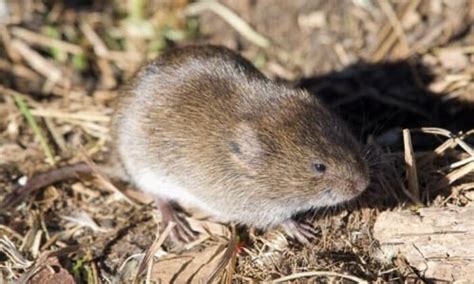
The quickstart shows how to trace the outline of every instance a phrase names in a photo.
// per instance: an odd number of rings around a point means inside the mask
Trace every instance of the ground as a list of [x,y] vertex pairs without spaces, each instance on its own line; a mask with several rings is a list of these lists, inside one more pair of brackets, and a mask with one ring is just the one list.
[[[380,212],[403,209],[416,210],[422,207],[464,207],[473,205],[474,164],[472,144],[474,140],[474,31],[474,1],[417,0],[413,1],[365,0],[326,1],[312,0],[229,0],[213,2],[147,0],[105,1],[84,0],[78,1],[0,1],[0,203],[0,278],[12,281],[27,280],[36,283],[55,281],[59,283],[123,281],[141,278],[177,282],[204,280],[214,271],[231,236],[239,236],[230,260],[215,277],[223,282],[247,282],[253,280],[277,280],[288,275],[293,282],[345,280],[349,283],[366,281],[423,282],[428,280],[422,272],[410,267],[403,255],[383,257],[372,228]],[[197,241],[180,250],[166,245],[160,249],[160,220],[149,198],[126,183],[111,187],[104,178],[79,177],[67,180],[19,197],[17,205],[11,206],[9,197],[31,177],[45,171],[88,159],[99,165],[110,155],[108,124],[119,89],[143,63],[176,46],[204,43],[224,45],[240,52],[271,79],[308,90],[344,118],[364,145],[371,165],[372,184],[356,201],[334,208],[326,208],[300,216],[317,229],[318,236],[307,246],[288,240],[277,230],[261,232],[242,227],[232,234],[230,225],[200,220],[194,215],[189,220],[196,229],[203,232]]]

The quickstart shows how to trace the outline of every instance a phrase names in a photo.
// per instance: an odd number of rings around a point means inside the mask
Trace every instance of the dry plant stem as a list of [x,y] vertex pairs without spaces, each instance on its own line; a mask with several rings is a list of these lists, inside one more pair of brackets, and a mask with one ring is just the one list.
[[[135,52],[129,52],[131,51],[126,52],[113,50],[109,50],[107,46],[91,26],[91,25],[86,22],[80,25],[81,30],[91,44],[93,48],[95,55],[100,58],[114,61],[118,67],[122,66],[118,63],[123,63],[124,61],[141,62],[143,59],[141,55]],[[104,64],[110,64],[107,60]]]
[[340,278],[352,281],[356,283],[363,284],[369,283],[368,282],[364,280],[354,276],[337,273],[328,271],[314,271],[312,272],[306,272],[298,273],[291,275],[272,280],[271,284],[272,283],[280,283],[298,279],[302,278],[318,276]]
[[459,195],[461,192],[466,191],[473,189],[474,189],[474,182],[470,182],[472,183],[465,183],[458,186],[454,186],[451,191],[451,194],[447,197],[445,198],[441,204],[443,206],[444,206],[451,200],[455,197]]
[[[23,238],[24,237],[17,232],[11,228],[8,227],[4,225],[0,224],[0,231],[5,231],[10,235],[18,240],[22,240]],[[7,235],[6,233],[2,233],[2,236],[6,236]]]
[[113,69],[111,64],[106,58],[110,53],[106,45],[99,36],[89,24],[86,22],[79,26],[81,30],[92,45],[95,53],[99,57],[98,62],[98,66],[102,74],[101,79],[103,84],[107,89],[112,88],[116,86],[116,81],[113,74]]
[[15,39],[11,41],[12,48],[18,51],[21,55],[28,63],[32,68],[45,77],[54,84],[58,83],[63,84],[60,79],[64,77],[62,71],[55,65],[43,57],[37,52],[31,48],[22,41]]
[[[456,141],[453,139],[448,139],[439,146],[431,153],[426,154],[420,161],[419,163],[420,167],[422,167],[433,160],[435,157],[439,156],[443,153],[448,149],[453,148],[457,145]],[[458,135],[458,139],[462,140],[471,135],[474,134],[474,129],[469,131],[465,133]],[[422,132],[426,133],[427,132],[421,131]]]
[[66,142],[64,138],[58,129],[55,123],[49,118],[45,118],[44,120],[46,127],[51,135],[52,139],[60,151],[60,153],[64,154],[67,153],[67,149]]
[[12,39],[8,29],[6,25],[0,25],[0,39],[3,44],[3,46],[5,49],[6,55],[16,64],[18,64],[21,60],[21,56],[18,51],[17,51],[12,47],[11,43]]
[[388,0],[380,0],[378,2],[384,12],[388,18],[393,29],[395,31],[400,43],[401,43],[403,49],[400,56],[404,57],[409,54],[410,50],[405,33],[401,24],[391,5]]
[[[218,264],[209,277],[207,281],[208,283],[212,283],[216,277],[218,277],[226,266],[230,264],[232,265],[232,263],[235,258],[237,250],[238,241],[239,239],[237,235],[236,229],[234,223],[232,226],[231,234],[231,238],[228,244],[220,262]],[[231,271],[233,271],[233,268],[230,268]]]
[[31,128],[40,142],[41,146],[46,154],[47,160],[49,164],[54,165],[55,161],[53,153],[47,142],[47,141],[43,134],[41,130],[34,119],[28,107],[24,101],[22,97],[16,94],[13,94],[13,97],[17,104],[21,113],[22,113],[26,120],[28,124]]
[[110,121],[110,117],[99,113],[89,112],[81,112],[73,113],[52,109],[35,109],[31,111],[32,115],[34,116],[50,118],[65,119],[70,119],[86,121],[95,122],[102,122],[107,123]]
[[424,133],[428,133],[432,134],[446,136],[444,137],[450,138],[464,150],[472,157],[474,157],[474,150],[466,143],[462,140],[465,137],[473,134],[473,130],[471,130],[464,134],[456,135],[447,130],[439,128],[435,128],[433,127],[431,128],[427,127],[425,128],[415,129],[417,130]]
[[25,269],[31,267],[33,264],[33,262],[26,259],[23,256],[18,250],[13,242],[5,236],[0,237],[0,251],[5,254],[7,258],[11,260],[18,266]]
[[88,40],[92,45],[94,51],[97,56],[102,57],[107,55],[109,51],[106,45],[93,29],[87,22],[85,22],[79,26],[81,30]]
[[85,53],[80,46],[67,42],[50,37],[19,27],[12,27],[10,30],[12,35],[25,41],[31,44],[34,44],[50,48],[57,48],[68,53],[80,55]]
[[435,187],[434,190],[438,190],[442,189],[460,179],[472,172],[474,172],[474,162],[470,162],[470,163],[463,166],[453,171],[441,179]]
[[236,267],[237,263],[237,247],[239,238],[236,234],[236,241],[237,239],[235,250],[234,248],[234,252],[230,260],[230,262],[228,266],[227,267],[227,272],[225,280],[225,283],[228,284],[232,283],[232,280],[235,274]]
[[11,63],[5,60],[1,59],[0,60],[0,70],[8,72],[11,72],[13,75],[27,79],[33,82],[38,82],[41,78],[40,76],[29,68],[23,65]]
[[[391,49],[396,42],[398,37],[391,28],[386,28],[383,32],[388,30],[389,31],[388,35],[387,32],[383,33],[379,40],[378,48],[372,53],[371,60],[375,62],[379,61],[384,58]],[[415,0],[409,2],[402,8],[403,12],[401,13],[400,20],[403,21],[404,17],[410,12],[416,9],[422,0]],[[390,23],[387,24],[390,25]]]
[[172,222],[168,222],[167,226],[159,236],[158,235],[154,242],[147,251],[140,264],[135,278],[133,283],[140,283],[140,279],[143,274],[144,274],[146,270],[150,271],[152,268],[153,258],[156,253],[165,240],[169,235],[176,224]]
[[189,15],[196,15],[201,13],[206,10],[209,10],[215,13],[234,28],[237,31],[248,40],[253,43],[260,47],[264,48],[268,48],[271,44],[269,40],[257,32],[246,22],[235,13],[225,6],[216,1],[201,1],[194,3],[190,4],[186,9],[186,13]]
[[110,179],[101,172],[94,163],[87,155],[85,150],[82,146],[80,149],[83,156],[85,160],[85,162],[89,167],[105,188],[112,193],[116,194],[126,201],[131,205],[135,207],[139,206],[136,202],[132,200],[122,192],[112,183]]
[[419,189],[418,176],[416,167],[416,163],[412,144],[410,131],[407,129],[403,129],[403,136],[405,152],[405,162],[406,172],[408,183],[408,188],[414,198],[419,202],[420,194]]
[[460,167],[464,165],[469,163],[474,162],[474,157],[469,157],[471,158],[464,159],[460,161],[453,163],[446,167],[446,168],[451,169],[459,168]]

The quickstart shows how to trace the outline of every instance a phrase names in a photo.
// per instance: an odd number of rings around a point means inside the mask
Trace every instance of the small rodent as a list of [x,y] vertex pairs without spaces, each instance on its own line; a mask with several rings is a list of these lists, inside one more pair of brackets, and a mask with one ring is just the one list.
[[297,225],[291,219],[295,214],[317,207],[331,206],[352,199],[365,190],[369,183],[368,165],[361,152],[360,146],[342,120],[330,111],[315,97],[300,89],[295,89],[269,80],[248,61],[227,48],[212,46],[190,46],[169,51],[142,69],[118,100],[112,127],[116,149],[126,171],[132,180],[140,189],[157,197],[163,205],[171,201],[198,207],[219,219],[264,229],[280,224],[286,224],[293,228]]

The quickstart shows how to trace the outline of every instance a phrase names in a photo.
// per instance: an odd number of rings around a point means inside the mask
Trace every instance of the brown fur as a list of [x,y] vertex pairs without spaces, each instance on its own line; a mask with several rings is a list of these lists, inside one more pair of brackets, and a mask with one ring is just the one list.
[[[159,172],[204,203],[220,219],[264,228],[284,221],[299,212],[313,207],[328,206],[351,199],[364,190],[369,181],[367,165],[360,152],[360,147],[343,122],[320,103],[318,99],[304,91],[290,88],[270,81],[246,60],[228,49],[211,46],[197,46],[173,50],[165,54],[144,68],[119,99],[113,125],[118,152],[133,181],[138,179],[136,175],[148,170]],[[322,174],[316,172],[312,166],[315,162],[324,163],[328,169]],[[161,190],[158,183],[152,193],[160,195]]]

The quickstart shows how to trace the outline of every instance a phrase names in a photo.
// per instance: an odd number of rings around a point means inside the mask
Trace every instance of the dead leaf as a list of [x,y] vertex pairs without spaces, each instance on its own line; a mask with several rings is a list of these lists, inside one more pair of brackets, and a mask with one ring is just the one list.
[[224,252],[224,246],[217,243],[206,247],[202,250],[196,250],[181,254],[179,257],[169,258],[160,260],[154,264],[152,274],[152,280],[162,283],[170,283],[172,280],[175,283],[206,283],[208,278],[215,269],[221,259]]
[[52,257],[47,259],[46,265],[27,282],[33,284],[41,284],[45,283],[52,284],[74,284],[75,281],[72,275],[65,269],[61,265],[56,257]]

